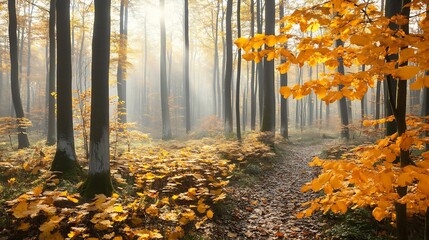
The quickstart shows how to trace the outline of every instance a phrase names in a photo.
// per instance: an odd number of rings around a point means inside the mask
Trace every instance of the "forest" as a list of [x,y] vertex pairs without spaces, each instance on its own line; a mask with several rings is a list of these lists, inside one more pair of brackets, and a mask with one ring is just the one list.
[[174,239],[197,240],[232,239],[370,239],[429,240],[429,0],[327,0],[323,1],[249,0],[0,0],[0,239],[114,239]]

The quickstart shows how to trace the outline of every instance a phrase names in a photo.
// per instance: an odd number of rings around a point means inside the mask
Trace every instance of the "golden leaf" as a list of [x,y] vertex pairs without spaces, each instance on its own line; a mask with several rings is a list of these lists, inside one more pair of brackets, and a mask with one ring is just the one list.
[[276,36],[272,35],[268,35],[265,40],[266,44],[268,47],[272,47],[276,44],[277,40],[276,41]]
[[394,72],[394,76],[400,79],[401,80],[407,80],[412,78],[415,77],[420,70],[420,68],[416,66],[402,66],[404,67],[400,67]]
[[291,90],[290,87],[286,86],[284,86],[280,88],[280,93],[284,98],[288,98],[291,94]]
[[213,211],[209,210],[208,210],[206,214],[209,219],[212,219],[214,214]]
[[418,177],[419,183],[417,184],[417,188],[423,193],[428,196],[429,196],[429,187],[428,189],[429,183],[429,176],[425,174],[418,174],[417,179]]
[[116,206],[114,206],[113,211],[118,213],[122,213],[124,211],[122,205],[120,204]]
[[369,43],[368,38],[358,35],[353,35],[350,39],[350,43],[355,45],[362,46],[363,46]]
[[290,62],[285,62],[281,64],[277,67],[277,70],[282,74],[286,74],[288,71],[290,67]]
[[158,216],[159,212],[158,209],[155,204],[151,204],[148,208],[146,208],[145,212],[150,215],[153,216]]
[[381,207],[376,207],[372,212],[372,214],[377,221],[380,221],[384,219],[388,214],[385,209],[379,208]]
[[411,174],[409,173],[401,173],[398,178],[398,182],[397,182],[399,186],[406,186],[412,183],[413,182],[413,178]]
[[25,222],[21,223],[20,226],[16,229],[23,231],[27,231],[30,227],[31,225],[29,223]]
[[43,232],[52,232],[58,225],[60,221],[65,217],[61,216],[63,217],[56,216],[54,216],[52,217],[41,225],[39,228],[40,231]]
[[33,189],[32,191],[35,196],[36,196],[40,195],[43,191],[43,186],[38,186],[34,188]]
[[28,216],[28,213],[25,212],[28,210],[28,205],[26,201],[23,201],[21,202],[13,208],[13,213],[14,217],[19,218],[23,218]]
[[235,40],[234,43],[238,48],[242,48],[246,45],[248,44],[249,40],[246,38],[239,38]]
[[251,61],[255,59],[255,55],[252,53],[245,53],[247,54],[243,54],[242,57],[244,59],[247,61]]
[[67,198],[69,200],[73,202],[73,203],[77,203],[80,201],[78,199],[73,197],[73,196],[68,195]]

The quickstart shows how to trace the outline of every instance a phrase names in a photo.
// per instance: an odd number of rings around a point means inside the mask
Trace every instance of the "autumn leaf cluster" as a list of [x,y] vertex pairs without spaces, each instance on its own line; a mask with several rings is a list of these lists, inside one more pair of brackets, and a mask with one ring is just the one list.
[[[429,183],[429,151],[422,151],[429,142],[429,139],[421,134],[429,131],[428,117],[424,118],[410,116],[406,119],[409,130],[400,136],[394,134],[381,139],[375,144],[368,144],[359,146],[342,155],[340,159],[321,159],[316,156],[309,165],[322,168],[319,176],[308,183],[302,188],[303,192],[311,191],[325,193],[322,195],[306,203],[309,207],[304,211],[298,214],[299,217],[310,216],[316,211],[340,213],[344,213],[349,209],[371,207],[374,218],[380,221],[385,218],[396,219],[394,202],[406,203],[409,215],[424,214],[429,204],[429,192],[427,187]],[[397,162],[401,149],[412,153],[412,163],[402,169]],[[364,121],[364,125],[371,126],[394,120],[392,116],[386,119]],[[408,186],[408,193],[401,198],[395,188],[399,186]]]

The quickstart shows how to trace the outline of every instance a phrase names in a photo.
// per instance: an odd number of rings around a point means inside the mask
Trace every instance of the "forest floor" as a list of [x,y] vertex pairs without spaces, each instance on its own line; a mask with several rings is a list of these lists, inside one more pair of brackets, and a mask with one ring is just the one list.
[[320,237],[321,230],[326,224],[319,214],[309,218],[297,219],[296,214],[306,208],[301,205],[313,197],[314,193],[302,193],[301,188],[305,183],[312,180],[317,174],[317,169],[309,167],[308,164],[314,156],[318,156],[327,146],[331,141],[319,142],[311,144],[303,143],[277,144],[276,149],[277,157],[269,162],[248,165],[241,175],[227,188],[229,198],[218,208],[222,208],[220,217],[203,228],[204,235],[211,239],[316,239]]
[[[0,211],[6,214],[0,218],[0,239],[90,239],[182,239],[190,240],[251,239],[388,239],[393,231],[373,220],[370,210],[354,211],[340,216],[316,214],[308,218],[298,219],[296,214],[305,209],[302,204],[316,197],[318,193],[302,193],[300,188],[318,175],[319,169],[307,166],[314,156],[336,159],[354,145],[320,133],[309,132],[298,134],[288,142],[276,137],[272,143],[262,134],[248,133],[241,142],[223,137],[213,137],[162,142],[133,138],[138,145],[119,146],[112,144],[111,168],[113,181],[117,194],[109,198],[99,195],[91,202],[81,201],[77,188],[84,179],[74,182],[63,180],[49,170],[56,147],[46,147],[41,143],[24,150],[12,151],[3,146],[4,150],[0,152]],[[77,151],[81,166],[87,166],[83,151],[80,147]]]

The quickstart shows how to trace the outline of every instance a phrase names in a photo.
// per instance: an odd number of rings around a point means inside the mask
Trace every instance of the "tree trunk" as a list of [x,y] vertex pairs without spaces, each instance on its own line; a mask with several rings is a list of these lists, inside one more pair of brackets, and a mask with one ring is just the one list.
[[[399,81],[395,79],[390,75],[387,78],[389,104],[396,120],[398,137],[400,137],[406,132],[406,108],[407,86],[407,81]],[[402,240],[408,239],[407,226],[407,215],[406,204],[395,203],[397,235],[397,239]],[[409,18],[410,8],[404,6],[411,1],[408,0],[402,1],[397,0],[395,1],[387,1],[386,8],[386,17],[391,17],[401,13],[407,20]],[[402,168],[410,164],[410,160],[409,151],[405,151],[401,149],[399,160],[401,169]],[[397,187],[397,191],[400,198],[406,195],[407,191],[407,186],[403,187]],[[387,56],[387,61],[396,61],[398,58],[397,54],[392,56]],[[403,25],[402,28],[405,34],[409,33],[408,25]],[[392,29],[398,29],[399,27],[391,22],[389,26]],[[407,61],[400,66],[404,66],[408,64]],[[391,131],[394,129],[387,129],[387,131]],[[396,88],[392,87],[396,84]],[[395,91],[397,95],[394,96]]]
[[92,47],[92,86],[97,86],[92,89],[91,100],[92,101],[91,108],[90,139],[90,153],[88,177],[82,188],[83,191],[82,196],[86,199],[92,199],[95,194],[103,194],[111,197],[113,190],[110,173],[109,146],[109,71],[110,49],[110,10],[111,0],[94,0],[95,7],[94,28]]
[[[348,141],[349,137],[349,127],[348,129],[349,121],[348,114],[347,107],[348,109],[347,103],[347,99],[344,97],[339,100],[340,113],[342,128],[341,133],[341,137],[347,139]],[[338,72],[343,75],[345,74],[343,59],[341,57],[337,60],[339,61]],[[345,44],[339,39],[337,40],[336,41],[336,45],[337,47],[342,46]],[[343,85],[340,85],[339,88],[340,92],[343,87]]]
[[50,0],[49,24],[49,73],[48,94],[48,122],[47,145],[51,146],[55,144],[56,140],[55,112],[55,97],[51,94],[55,92],[55,85],[56,63],[56,52],[55,35],[56,9],[55,11],[56,5],[56,0]]
[[[256,90],[255,83],[256,85],[255,78],[255,63],[256,62],[252,61],[251,66],[251,90],[250,94],[251,100],[251,111],[250,115],[251,121],[251,126],[250,126],[253,131],[256,129]],[[251,35],[253,38],[255,31],[255,23],[254,0],[251,0],[250,10],[251,10]]]
[[57,123],[57,147],[55,156],[51,168],[52,171],[60,171],[73,177],[76,172],[79,168],[76,158],[73,127],[72,100],[72,77],[71,54],[70,17],[70,0],[61,0],[56,3],[57,13],[57,49],[58,53],[57,64]]
[[191,127],[190,103],[190,99],[189,78],[189,17],[188,0],[185,0],[184,14],[185,19],[184,24],[184,43],[185,47],[184,62],[184,80],[185,102],[185,123],[186,133],[189,134]]
[[214,115],[215,115],[219,116],[220,114],[218,111],[218,106],[219,102],[220,94],[218,94],[219,65],[218,40],[218,35],[219,17],[220,5],[219,0],[217,1],[216,16],[216,20],[214,32],[214,39],[215,37],[214,46],[214,57],[213,78],[213,92],[214,100],[213,98],[214,104]]
[[[263,109],[263,114],[261,130],[262,132],[271,131],[274,136],[275,132],[275,99],[274,76],[274,61],[268,61],[267,58],[264,58],[264,77],[263,81],[264,85],[263,90],[264,94]],[[267,0],[265,8],[265,35],[275,35],[275,0]],[[268,49],[267,45],[265,49]]]
[[[12,99],[18,123],[20,119],[24,118],[24,113],[21,100],[20,94],[20,90],[18,72],[18,63],[17,30],[16,3],[15,0],[8,0],[9,24],[9,31],[10,51],[11,73],[11,87]],[[26,129],[19,124],[18,125],[18,149],[29,147],[29,141],[26,133]]]
[[224,108],[225,112],[224,116],[225,132],[226,135],[232,133],[233,124],[232,109],[232,91],[231,93],[232,83],[233,60],[232,51],[232,25],[231,27],[232,10],[233,0],[227,0],[226,19],[226,56],[225,83],[225,96],[224,94],[225,103]]
[[30,7],[30,11],[29,14],[30,18],[28,22],[28,27],[27,46],[27,70],[26,74],[27,90],[27,98],[26,111],[28,115],[30,114],[31,104],[31,82],[30,78],[31,68],[31,46],[32,26],[32,15],[34,8],[34,0],[33,0]]
[[[282,97],[281,100],[280,109],[281,107],[280,118],[281,125],[280,128],[280,133],[284,139],[288,139],[288,99],[286,99]],[[288,84],[288,73],[287,73],[280,75],[280,86],[287,86]],[[281,20],[284,16],[284,8],[285,8],[284,4],[284,0],[280,0],[280,4],[279,8],[280,14],[280,18]],[[281,61],[282,64],[286,62],[285,58],[282,58]],[[281,23],[280,28],[284,28],[284,23]],[[285,48],[287,48],[287,43],[285,43]]]
[[[266,61],[262,61],[257,64],[257,68],[258,74],[257,73],[258,78],[257,79],[259,87],[259,96],[258,94],[259,100],[259,111],[260,125],[262,126],[263,117],[264,99],[264,77],[263,79],[264,73],[264,67],[263,63]],[[258,34],[262,34],[262,11],[261,2],[260,0],[256,0],[257,2],[257,14],[256,12],[257,18],[257,22],[256,20],[257,26],[257,32]]]
[[[161,47],[160,70],[160,78],[161,100],[162,122],[162,139],[165,140],[171,139],[172,135],[171,133],[171,129],[169,109],[168,98],[169,98],[168,93],[167,79],[166,72],[166,34],[165,21],[164,17],[160,16],[161,36]],[[164,11],[165,0],[160,0],[160,11]]]
[[[237,73],[236,94],[236,124],[237,138],[240,142],[241,138],[241,134],[240,117],[240,99],[241,69],[241,58],[242,60],[241,53],[241,49],[239,49],[238,52]],[[241,0],[237,0],[237,37],[240,38],[241,36],[241,23],[240,19],[241,15],[240,13],[241,7]]]
[[121,0],[120,5],[120,27],[119,54],[118,58],[117,77],[118,101],[118,120],[122,123],[126,123],[127,121],[126,93],[126,75],[127,53],[127,21],[128,13],[127,15],[128,9],[128,0]]

